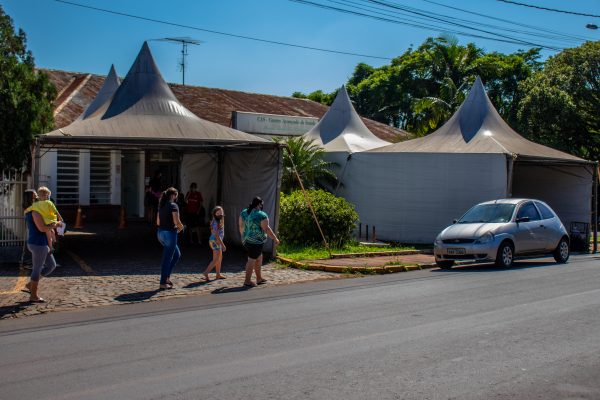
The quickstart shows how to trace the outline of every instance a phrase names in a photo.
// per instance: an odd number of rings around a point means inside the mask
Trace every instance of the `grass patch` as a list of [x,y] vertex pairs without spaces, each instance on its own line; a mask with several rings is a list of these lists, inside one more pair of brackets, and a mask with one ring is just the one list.
[[[330,257],[324,246],[307,246],[289,245],[282,243],[277,249],[277,254],[283,257],[294,261],[305,260],[325,259]],[[353,243],[340,248],[331,249],[332,253],[337,254],[368,253],[387,251],[416,250],[419,248],[415,246],[398,244],[382,248],[361,245],[357,243]]]

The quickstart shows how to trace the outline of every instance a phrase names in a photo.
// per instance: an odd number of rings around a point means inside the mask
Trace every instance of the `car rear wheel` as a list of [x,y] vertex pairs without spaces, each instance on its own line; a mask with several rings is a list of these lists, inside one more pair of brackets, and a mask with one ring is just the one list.
[[553,256],[557,263],[566,263],[569,258],[570,252],[569,245],[568,241],[564,238],[562,238],[555,250],[554,249]]
[[437,266],[442,269],[451,269],[454,264],[454,261],[452,260],[440,260],[436,261]]
[[495,262],[496,266],[505,268],[509,268],[513,265],[514,259],[514,249],[513,245],[509,242],[502,242],[498,250],[497,256]]

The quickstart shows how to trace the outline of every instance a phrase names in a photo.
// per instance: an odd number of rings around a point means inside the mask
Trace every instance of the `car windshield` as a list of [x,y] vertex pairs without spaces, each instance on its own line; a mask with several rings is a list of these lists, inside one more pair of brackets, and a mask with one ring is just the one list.
[[458,223],[464,224],[467,223],[501,223],[510,221],[516,204],[479,204],[471,209],[459,219]]

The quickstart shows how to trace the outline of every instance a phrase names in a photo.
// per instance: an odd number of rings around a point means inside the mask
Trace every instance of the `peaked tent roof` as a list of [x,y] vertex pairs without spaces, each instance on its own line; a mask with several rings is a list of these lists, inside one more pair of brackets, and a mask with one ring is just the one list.
[[112,64],[109,73],[96,97],[78,118],[79,120],[94,117],[100,117],[105,113],[117,90],[120,84],[120,80],[117,75],[114,64]]
[[317,124],[308,132],[304,134],[304,138],[311,140],[325,149],[325,151],[345,151],[350,153],[368,150],[384,146],[391,144],[390,143],[376,137],[366,126],[356,112],[347,93],[345,86],[342,86],[338,92],[334,101],[330,108]]
[[146,41],[127,75],[116,91],[104,114],[100,117],[77,120],[65,127],[40,136],[42,141],[56,141],[59,137],[61,142],[76,142],[80,141],[110,143],[140,142],[141,138],[145,143],[158,141],[163,142],[176,142],[176,144],[189,144],[193,142],[226,143],[248,143],[268,145],[277,145],[270,141],[230,128],[198,118],[178,101],[161,75],[152,56]]
[[374,150],[374,152],[411,152],[434,153],[502,153],[523,158],[543,159],[569,161],[587,163],[587,161],[577,157],[530,141],[522,137],[509,126],[497,112],[487,95],[481,80],[478,76],[468,96],[460,107],[450,119],[440,128],[427,136],[391,145]]

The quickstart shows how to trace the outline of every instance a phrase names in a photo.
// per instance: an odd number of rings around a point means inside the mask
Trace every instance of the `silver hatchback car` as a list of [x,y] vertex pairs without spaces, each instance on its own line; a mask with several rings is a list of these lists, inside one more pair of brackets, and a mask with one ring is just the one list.
[[516,256],[552,254],[558,263],[566,263],[570,253],[568,233],[555,212],[544,202],[532,199],[514,199],[510,198],[485,202],[474,206],[452,225],[444,229],[436,238],[434,244],[434,252],[436,263],[440,268],[447,269],[452,267],[456,260],[494,261],[499,267],[511,267]]

